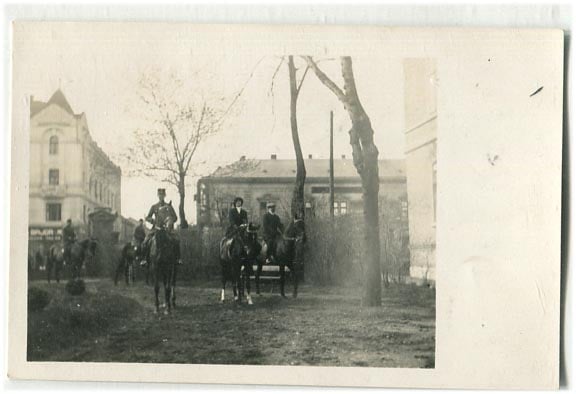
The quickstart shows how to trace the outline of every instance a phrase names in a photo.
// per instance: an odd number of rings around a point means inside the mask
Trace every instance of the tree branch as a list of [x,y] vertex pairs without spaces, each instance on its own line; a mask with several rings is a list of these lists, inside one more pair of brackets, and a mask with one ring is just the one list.
[[311,67],[307,65],[302,77],[302,78],[299,83],[296,90],[296,95],[298,98],[299,93],[305,79],[307,73],[310,68]]
[[240,90],[233,99],[228,107],[224,112],[217,123],[221,123],[225,118],[228,114],[234,105],[243,93],[248,83],[252,78],[255,71],[257,67],[262,61],[265,57],[261,57],[255,65],[252,70],[244,84]]
[[347,98],[343,91],[320,69],[314,61],[311,56],[303,56],[302,58],[306,61],[308,65],[314,72],[320,81],[337,96],[339,100],[343,103],[347,103]]

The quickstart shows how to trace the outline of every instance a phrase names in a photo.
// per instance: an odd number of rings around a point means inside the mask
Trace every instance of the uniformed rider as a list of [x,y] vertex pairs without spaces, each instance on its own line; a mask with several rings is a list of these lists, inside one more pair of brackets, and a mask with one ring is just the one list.
[[64,249],[63,256],[65,264],[69,264],[71,255],[71,250],[72,246],[76,240],[76,236],[73,226],[72,228],[72,223],[71,219],[67,219],[65,227],[63,229],[63,239]]
[[142,244],[142,252],[144,258],[142,264],[145,265],[149,261],[150,241],[159,228],[164,228],[168,231],[175,242],[175,252],[178,263],[180,264],[180,252],[178,242],[173,233],[174,224],[177,220],[177,216],[171,203],[165,203],[166,191],[164,188],[159,188],[157,192],[158,202],[152,205],[145,219],[152,225],[152,229],[147,233]]

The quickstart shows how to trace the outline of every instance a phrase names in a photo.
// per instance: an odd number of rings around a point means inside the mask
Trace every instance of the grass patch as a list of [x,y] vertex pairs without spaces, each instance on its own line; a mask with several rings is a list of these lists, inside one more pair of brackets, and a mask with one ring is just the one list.
[[29,361],[41,361],[49,359],[53,355],[76,345],[87,338],[104,334],[115,325],[143,310],[142,306],[135,300],[117,294],[87,293],[80,296],[72,296],[62,289],[52,289],[51,302],[44,310],[30,311],[28,315],[28,343],[27,356]]

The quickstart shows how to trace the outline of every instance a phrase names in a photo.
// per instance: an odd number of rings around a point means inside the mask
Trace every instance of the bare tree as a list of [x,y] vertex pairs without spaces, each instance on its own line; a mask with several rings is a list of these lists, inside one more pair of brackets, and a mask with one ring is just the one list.
[[207,98],[200,94],[191,94],[185,87],[183,82],[177,75],[171,74],[167,80],[160,80],[157,73],[141,74],[139,81],[139,97],[148,127],[139,129],[134,132],[134,145],[129,148],[124,158],[130,162],[132,173],[148,176],[173,185],[177,188],[179,195],[179,210],[180,226],[184,228],[188,227],[185,212],[186,182],[188,176],[192,174],[191,163],[200,145],[206,138],[220,130],[223,119],[230,107],[222,107],[223,98]]
[[361,178],[363,191],[365,248],[367,259],[367,265],[365,286],[364,303],[369,306],[381,306],[381,279],[379,229],[379,208],[378,204],[379,186],[378,150],[373,139],[374,132],[370,120],[361,103],[357,91],[354,76],[351,57],[347,56],[340,58],[342,78],[344,82],[342,89],[320,69],[312,57],[303,56],[307,63],[322,84],[326,86],[338,99],[342,103],[350,118],[352,126],[349,132],[354,164]]
[[291,54],[288,58],[288,64],[290,88],[290,118],[292,139],[296,157],[296,178],[292,196],[291,209],[291,214],[293,218],[297,214],[299,218],[304,219],[305,215],[304,188],[306,176],[306,169],[299,137],[297,119],[297,102],[299,93],[309,68],[307,65],[299,83],[297,80],[297,70],[295,66],[293,57]]

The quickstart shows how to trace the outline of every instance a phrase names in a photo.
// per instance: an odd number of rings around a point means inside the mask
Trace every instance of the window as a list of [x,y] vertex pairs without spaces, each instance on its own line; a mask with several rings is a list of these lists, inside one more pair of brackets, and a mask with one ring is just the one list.
[[49,185],[55,186],[59,185],[59,169],[49,169]]
[[313,216],[314,215],[313,211],[313,207],[311,202],[305,202],[305,213],[307,217]]
[[58,136],[54,135],[50,137],[49,142],[49,154],[52,155],[57,155],[58,153],[59,141]]
[[404,221],[405,220],[408,218],[408,201],[404,200],[401,200],[401,217]]
[[348,209],[347,202],[345,201],[335,201],[334,204],[334,215],[337,216],[341,215],[345,215],[348,213]]
[[61,221],[61,203],[47,203],[46,206],[46,221]]

